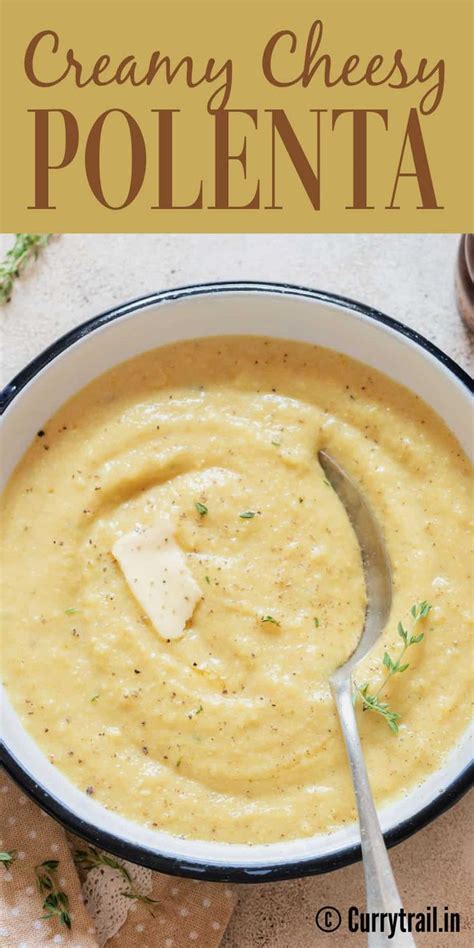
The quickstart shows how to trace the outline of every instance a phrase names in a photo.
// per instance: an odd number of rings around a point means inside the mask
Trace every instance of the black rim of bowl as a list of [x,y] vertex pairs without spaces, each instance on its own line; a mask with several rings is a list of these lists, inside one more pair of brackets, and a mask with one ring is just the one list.
[[[122,858],[164,873],[211,881],[248,883],[275,881],[329,872],[362,859],[360,844],[345,846],[333,853],[284,863],[247,867],[204,862],[161,854],[97,828],[77,816],[30,776],[7,747],[2,747],[2,759],[6,770],[20,787],[54,818],[86,841]],[[0,414],[4,411],[25,386],[48,364],[73,344],[97,329],[117,319],[148,307],[195,296],[235,293],[260,293],[301,297],[331,304],[365,316],[390,328],[415,343],[433,356],[472,392],[474,388],[471,377],[448,356],[419,333],[370,306],[333,293],[285,283],[249,281],[203,283],[157,292],[110,309],[86,321],[61,337],[34,359],[7,384],[0,395]],[[386,844],[390,847],[399,843],[426,825],[454,804],[470,788],[474,775],[472,762],[441,792],[413,816],[399,823],[384,834]]]

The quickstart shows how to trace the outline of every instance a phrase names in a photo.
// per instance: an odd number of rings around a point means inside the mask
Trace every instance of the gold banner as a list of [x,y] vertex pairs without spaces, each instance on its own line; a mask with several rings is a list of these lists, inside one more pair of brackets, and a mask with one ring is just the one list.
[[86,0],[3,0],[3,114],[2,218],[3,230],[47,232],[417,232],[468,231],[474,228],[473,187],[472,6],[469,0],[357,0],[332,2],[217,0],[213,2]]

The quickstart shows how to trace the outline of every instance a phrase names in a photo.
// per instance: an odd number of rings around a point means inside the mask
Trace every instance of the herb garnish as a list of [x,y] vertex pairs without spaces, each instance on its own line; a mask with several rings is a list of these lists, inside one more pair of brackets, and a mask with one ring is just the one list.
[[264,623],[271,623],[280,626],[280,623],[274,618],[270,615],[266,615],[261,618],[261,622]]
[[[85,870],[89,870],[96,867],[103,866],[107,866],[119,872],[122,876],[128,885],[128,889],[120,893],[124,897],[141,902],[148,906],[152,904],[158,904],[159,900],[153,899],[141,893],[136,890],[131,876],[126,867],[126,866],[113,857],[91,846],[86,850],[76,850],[74,853],[74,861],[77,866]],[[153,912],[149,909],[149,910],[153,917]]]
[[383,665],[387,670],[387,674],[378,690],[372,695],[369,691],[369,684],[359,685],[355,684],[354,705],[359,697],[363,705],[363,710],[371,710],[381,715],[386,721],[389,727],[394,733],[398,733],[398,723],[401,717],[399,713],[391,710],[387,702],[380,702],[379,696],[392,676],[406,671],[409,667],[409,663],[402,663],[405,653],[409,647],[420,642],[424,639],[424,633],[413,634],[413,630],[418,622],[426,618],[432,607],[427,601],[423,601],[418,604],[413,605],[410,611],[412,619],[412,631],[410,635],[401,620],[398,624],[398,633],[404,644],[397,659],[393,660],[388,652],[384,652]]
[[240,513],[240,515],[239,515],[241,519],[251,519],[255,517],[255,512],[251,511],[247,511]]
[[195,502],[195,506],[196,510],[200,516],[201,517],[202,517],[208,514],[208,510],[207,506],[200,502]]
[[9,851],[0,851],[0,861],[4,866],[7,871],[15,860],[17,855],[17,850],[13,850]]
[[206,575],[205,578],[206,583],[210,585],[210,580],[209,576]]
[[31,260],[36,258],[40,249],[46,245],[52,234],[16,234],[14,246],[6,254],[0,265],[0,305],[9,302],[12,292],[15,279],[19,278],[24,269]]
[[42,907],[45,913],[41,918],[44,919],[58,918],[61,924],[65,925],[70,931],[71,927],[71,918],[69,914],[69,900],[67,895],[59,889],[54,876],[55,871],[59,865],[59,860],[47,860],[35,867],[35,872],[38,888],[41,895],[45,896]]
[[90,699],[91,703],[97,701],[100,696],[100,693],[97,693]]
[[68,615],[72,615],[77,613],[79,611],[74,607],[70,607],[65,610],[65,614]]
[[319,619],[316,617],[314,617],[314,624],[316,628],[318,628],[320,624]]

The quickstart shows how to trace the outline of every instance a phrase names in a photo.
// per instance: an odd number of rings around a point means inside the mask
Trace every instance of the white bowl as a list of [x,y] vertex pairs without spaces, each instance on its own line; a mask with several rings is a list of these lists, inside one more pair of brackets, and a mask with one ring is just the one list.
[[[442,417],[468,454],[472,453],[471,428],[471,380],[450,358],[416,333],[370,307],[331,294],[288,285],[241,282],[198,285],[159,293],[117,307],[79,326],[49,348],[18,375],[3,391],[3,482],[7,479],[38,430],[64,401],[98,375],[124,360],[160,345],[189,338],[227,334],[265,335],[310,342],[343,352],[379,370],[418,394]],[[360,835],[356,824],[333,833],[292,841],[254,846],[181,839],[147,828],[108,811],[61,775],[25,731],[5,695],[3,705],[5,741],[4,760],[7,771],[45,810],[83,838],[117,855],[165,872],[213,880],[268,881],[332,870],[360,858]],[[468,735],[454,748],[442,769],[430,775],[421,786],[379,812],[387,844],[397,843],[430,821],[458,799],[470,784],[470,741]]]

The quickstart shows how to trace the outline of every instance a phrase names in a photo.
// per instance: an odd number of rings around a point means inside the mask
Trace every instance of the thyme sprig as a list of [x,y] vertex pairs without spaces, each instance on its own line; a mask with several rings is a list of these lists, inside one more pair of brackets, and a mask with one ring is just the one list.
[[412,621],[412,628],[410,633],[400,620],[398,624],[398,634],[404,643],[398,656],[395,661],[386,650],[383,659],[383,665],[387,669],[387,673],[380,686],[375,693],[371,694],[367,682],[362,685],[355,684],[354,697],[354,705],[360,698],[364,710],[370,710],[382,716],[394,734],[398,732],[401,715],[390,708],[388,703],[380,700],[379,696],[392,676],[405,672],[409,667],[409,663],[403,661],[405,654],[410,647],[421,642],[424,638],[425,632],[418,633],[414,631],[418,623],[427,617],[433,607],[425,600],[412,606],[410,613]]
[[69,912],[69,900],[67,895],[58,887],[55,875],[55,871],[59,865],[59,860],[47,860],[35,867],[35,872],[38,888],[40,893],[44,898],[42,907],[45,913],[41,918],[44,919],[58,918],[60,923],[64,925],[70,930],[72,926],[71,919]]
[[17,856],[17,850],[11,850],[9,851],[0,851],[0,861],[6,870],[9,870],[11,866],[15,860]]
[[371,710],[383,716],[389,727],[394,733],[398,733],[398,722],[400,719],[400,714],[390,709],[388,703],[380,701],[376,694],[372,695],[368,692],[369,684],[365,683],[363,686],[355,685],[355,699],[360,698],[363,704],[363,710]]
[[153,917],[153,913],[149,906],[153,904],[158,904],[159,901],[137,891],[132,878],[126,866],[110,855],[97,849],[90,845],[87,850],[76,850],[74,853],[74,861],[77,866],[85,870],[89,870],[99,866],[107,866],[119,872],[127,884],[128,888],[121,893],[122,896],[142,903],[146,905]]
[[0,304],[5,304],[10,300],[15,280],[20,277],[27,265],[38,256],[39,251],[47,244],[53,234],[16,234],[13,247],[9,249],[0,265]]

